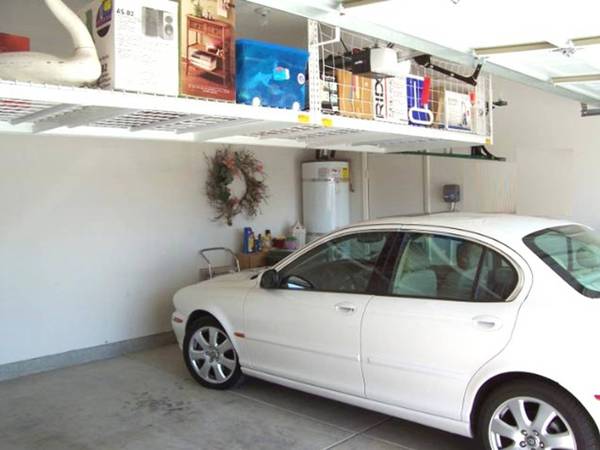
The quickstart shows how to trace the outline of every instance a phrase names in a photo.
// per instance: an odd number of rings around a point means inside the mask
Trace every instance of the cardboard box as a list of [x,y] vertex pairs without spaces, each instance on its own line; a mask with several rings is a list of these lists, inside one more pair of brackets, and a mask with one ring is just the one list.
[[321,81],[321,102],[322,110],[327,112],[334,113],[339,113],[339,102],[338,85],[336,81],[335,76],[331,75],[323,75]]
[[267,252],[261,252],[257,253],[248,253],[250,254],[243,253],[239,253],[236,255],[240,263],[240,269],[243,270],[261,267],[267,266]]
[[341,69],[336,69],[336,80],[338,84],[339,104],[339,110],[342,115],[355,118],[370,119],[374,119],[373,108],[373,91],[372,79],[361,76],[355,75],[348,71]]
[[434,89],[432,94],[433,110],[435,114],[435,122],[447,129],[455,130],[474,131],[473,115],[474,107],[471,101],[471,96],[468,94],[451,91],[442,87],[438,90]]
[[446,90],[444,94],[445,122],[446,129],[471,130],[472,128],[472,106],[469,95]]
[[102,66],[102,75],[99,82],[101,88],[177,96],[179,91],[178,52],[178,2],[169,0],[94,0],[81,10],[80,16],[88,26],[96,45]]
[[486,102],[486,97],[483,95],[477,95],[477,90],[471,94],[475,98],[471,98],[472,103],[474,103],[472,114],[472,131],[479,135],[489,135],[491,132],[489,120],[489,107]]
[[30,51],[30,39],[27,37],[15,35],[4,33],[0,33],[0,53],[9,52],[26,52]]
[[180,0],[180,21],[181,25],[180,48],[180,91],[181,95],[229,101],[235,101],[236,97],[235,70],[236,65],[235,44],[235,9],[234,0]]
[[373,98],[374,116],[375,120],[385,121],[395,123],[408,123],[408,106],[406,77],[397,77],[393,78],[377,79],[373,80]]

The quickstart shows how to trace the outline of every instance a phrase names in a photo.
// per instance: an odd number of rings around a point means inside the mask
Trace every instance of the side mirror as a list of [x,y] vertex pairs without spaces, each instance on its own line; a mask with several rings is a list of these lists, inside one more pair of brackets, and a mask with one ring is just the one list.
[[275,289],[279,288],[280,284],[280,277],[277,271],[273,269],[270,269],[265,272],[262,275],[260,283],[260,287],[264,289]]

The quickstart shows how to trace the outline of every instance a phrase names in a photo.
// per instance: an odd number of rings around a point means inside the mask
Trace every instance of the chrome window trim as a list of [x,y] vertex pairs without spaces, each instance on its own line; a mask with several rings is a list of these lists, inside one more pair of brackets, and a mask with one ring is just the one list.
[[[338,238],[354,234],[373,232],[384,232],[415,233],[445,236],[468,241],[476,243],[499,254],[505,258],[517,272],[518,280],[515,287],[509,296],[504,301],[488,302],[452,300],[437,298],[421,298],[423,299],[464,303],[511,303],[519,297],[525,285],[526,273],[520,262],[516,261],[514,257],[498,246],[488,242],[493,241],[509,249],[520,257],[527,266],[526,260],[516,251],[506,244],[486,235],[451,227],[398,223],[400,224],[364,225],[355,225],[335,231],[318,239],[299,250],[297,254],[286,258],[272,268],[280,271],[316,247]],[[400,298],[413,298],[411,297],[390,294],[385,296]],[[370,294],[372,295],[383,296],[380,294]]]

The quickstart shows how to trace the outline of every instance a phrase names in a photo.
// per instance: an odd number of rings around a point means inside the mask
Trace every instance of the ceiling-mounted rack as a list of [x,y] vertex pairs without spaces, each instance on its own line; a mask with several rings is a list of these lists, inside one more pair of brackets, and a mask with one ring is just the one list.
[[[480,48],[473,52],[466,52],[400,31],[395,27],[372,21],[356,13],[354,7],[374,3],[383,3],[376,0],[287,0],[283,2],[279,0],[249,0],[250,2],[328,24],[361,33],[383,41],[389,42],[460,65],[474,68],[485,60],[482,70],[489,74],[511,80],[556,95],[594,106],[600,106],[600,98],[596,93],[583,89],[575,89],[565,84],[554,84],[550,78],[546,79],[537,78],[527,73],[504,66],[489,59],[490,54],[496,55],[500,52],[528,51],[538,49],[561,49],[548,42],[485,48]],[[574,47],[596,45],[600,42],[600,36],[571,39]]]
[[450,158],[487,161],[505,162],[507,159],[503,157],[498,157],[492,154],[483,146],[472,146],[470,152],[471,153],[455,153],[451,151],[440,152],[422,151],[400,151],[398,154],[409,155]]
[[74,136],[93,136],[161,140],[224,143],[303,148],[321,148],[385,153],[388,149],[378,144],[387,141],[391,152],[399,148],[414,149],[466,146],[485,143],[488,138],[459,132],[385,123],[342,117],[328,117],[318,114],[194,99],[90,89],[0,81],[0,133],[48,134]]
[[[78,88],[0,80],[0,132],[73,136],[86,136],[251,145],[386,153],[390,152],[455,148],[465,148],[492,143],[491,115],[486,115],[479,129],[452,129],[440,122],[433,121],[427,126],[411,123],[359,118],[324,110],[321,101],[323,59],[350,48],[356,49],[377,46],[379,41],[374,38],[308,20],[310,61],[308,82],[310,94],[309,111],[297,111],[190,98],[84,88]],[[465,94],[473,87],[454,79],[445,80],[431,69],[414,64],[412,73],[421,77],[430,77],[434,86],[431,103],[439,101],[439,96],[433,95],[440,86]],[[484,75],[477,86],[477,97],[484,106],[491,100],[491,79]],[[459,74],[461,66],[436,59],[437,63]],[[414,57],[413,50],[395,46],[398,53]]]

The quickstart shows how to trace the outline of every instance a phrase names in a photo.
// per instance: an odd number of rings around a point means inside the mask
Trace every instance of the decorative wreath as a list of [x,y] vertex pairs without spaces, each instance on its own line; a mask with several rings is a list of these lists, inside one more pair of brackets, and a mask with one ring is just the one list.
[[[256,159],[253,153],[247,150],[233,151],[228,148],[218,150],[213,157],[206,155],[208,166],[208,178],[206,184],[206,193],[210,204],[218,214],[214,217],[214,221],[225,220],[230,227],[235,216],[243,212],[249,219],[254,217],[260,212],[260,206],[268,197],[268,190],[266,185],[263,163]],[[235,177],[239,177],[245,182],[245,191],[240,199],[232,194],[230,186]]]

